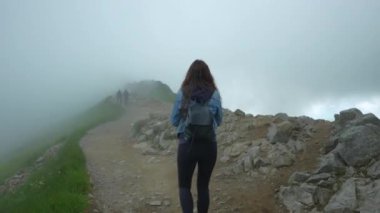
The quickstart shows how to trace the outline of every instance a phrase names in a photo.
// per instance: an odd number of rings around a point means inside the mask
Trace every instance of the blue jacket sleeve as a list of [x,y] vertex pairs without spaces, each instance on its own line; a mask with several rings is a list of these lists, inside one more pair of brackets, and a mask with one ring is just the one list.
[[172,110],[170,118],[170,120],[173,126],[177,127],[179,124],[181,119],[180,108],[182,100],[182,92],[183,91],[179,90],[176,96],[174,104]]
[[220,126],[222,122],[223,116],[223,109],[222,109],[220,93],[218,92],[217,92],[215,101],[216,107],[217,109],[215,117],[215,120],[218,126]]

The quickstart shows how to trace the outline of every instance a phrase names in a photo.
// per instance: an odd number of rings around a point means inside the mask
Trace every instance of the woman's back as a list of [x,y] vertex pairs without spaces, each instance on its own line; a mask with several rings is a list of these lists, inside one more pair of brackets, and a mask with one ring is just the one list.
[[[204,213],[208,211],[209,203],[209,191],[208,187],[211,176],[217,157],[217,147],[215,131],[222,121],[222,113],[221,98],[209,69],[206,63],[200,60],[197,60],[192,63],[182,84],[181,88],[178,92],[173,106],[172,113],[170,118],[173,125],[177,127],[177,134],[179,141],[177,156],[177,160],[180,202],[184,213],[193,212],[193,200],[191,192],[191,183],[195,167],[198,166],[198,176],[197,183],[198,197],[197,208],[199,213]],[[203,134],[199,133],[204,130]]]

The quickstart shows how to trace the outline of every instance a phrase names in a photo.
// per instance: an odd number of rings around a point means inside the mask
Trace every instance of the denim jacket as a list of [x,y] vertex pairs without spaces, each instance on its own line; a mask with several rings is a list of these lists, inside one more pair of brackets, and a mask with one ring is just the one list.
[[[177,135],[178,135],[184,132],[185,128],[185,119],[182,118],[180,110],[181,105],[183,96],[182,90],[179,90],[176,96],[172,111],[170,118],[171,122],[173,126],[177,127]],[[218,90],[215,90],[208,103],[209,107],[210,110],[213,115],[213,123],[214,131],[215,131],[217,127],[221,125],[223,115],[221,103],[221,98],[219,93]]]

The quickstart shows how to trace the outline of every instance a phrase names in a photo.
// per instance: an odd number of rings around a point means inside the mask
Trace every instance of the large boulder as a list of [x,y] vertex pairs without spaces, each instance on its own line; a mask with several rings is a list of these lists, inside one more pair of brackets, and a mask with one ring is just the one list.
[[288,141],[291,137],[293,130],[297,129],[296,128],[296,125],[286,120],[278,124],[272,124],[268,130],[267,139],[272,143],[278,143],[276,142],[283,143],[287,143]]
[[355,108],[351,108],[351,109],[344,110],[339,113],[340,114],[335,114],[335,123],[341,127],[345,126],[348,122],[356,119],[362,116],[363,115],[361,111]]
[[327,173],[340,174],[345,173],[346,169],[344,164],[337,155],[338,154],[332,153],[328,153],[330,154],[325,155],[322,157],[318,168],[316,172],[317,173]]
[[325,206],[324,211],[327,213],[337,213],[352,212],[357,208],[358,204],[358,202],[356,194],[356,188],[355,181],[352,177],[343,183],[339,191],[330,199],[329,203]]
[[374,114],[370,113],[368,113],[350,122],[351,124],[356,126],[368,124],[372,124],[375,125],[380,126],[380,121]]
[[368,124],[363,126],[352,126],[344,129],[339,138],[339,142],[338,146],[334,149],[344,161],[347,164],[354,167],[358,167],[366,165],[371,159],[380,155],[380,127],[372,124]]

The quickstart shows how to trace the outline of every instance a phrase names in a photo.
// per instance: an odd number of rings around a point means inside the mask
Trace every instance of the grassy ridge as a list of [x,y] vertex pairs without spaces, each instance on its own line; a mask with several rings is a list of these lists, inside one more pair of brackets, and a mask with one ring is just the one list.
[[175,93],[173,93],[169,86],[159,81],[140,81],[140,82],[129,84],[129,88],[134,96],[147,99],[151,99],[163,101],[168,102],[173,102],[175,99]]
[[82,212],[88,207],[89,178],[86,169],[84,156],[79,144],[80,139],[85,135],[88,130],[104,122],[118,118],[123,114],[123,109],[118,105],[107,101],[103,101],[83,114],[77,121],[71,133],[66,137],[66,141],[64,145],[56,158],[47,162],[44,166],[33,173],[25,184],[14,193],[8,193],[7,195],[0,197],[0,212]]
[[[67,139],[64,136],[59,139],[55,139],[49,140],[48,139],[36,140],[30,144],[23,147],[12,152],[13,156],[11,155],[7,156],[7,159],[0,162],[0,185],[5,181],[5,179],[14,174],[21,168],[30,166],[38,157],[42,155],[44,151],[48,149],[51,146],[57,143],[63,142]],[[14,155],[15,152],[18,155]]]

